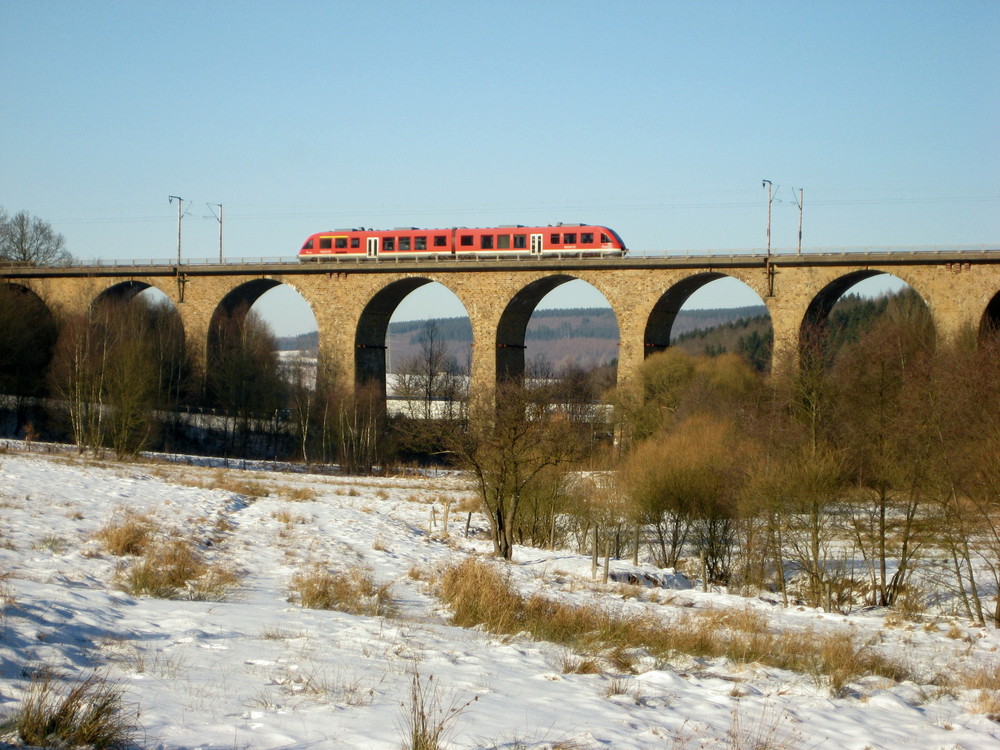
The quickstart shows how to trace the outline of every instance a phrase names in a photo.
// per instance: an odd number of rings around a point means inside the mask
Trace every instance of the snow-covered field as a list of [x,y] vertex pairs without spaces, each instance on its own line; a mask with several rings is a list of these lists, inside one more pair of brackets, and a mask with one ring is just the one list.
[[[562,600],[649,611],[667,622],[680,611],[751,607],[767,617],[771,628],[797,638],[845,627],[924,678],[897,684],[885,678],[861,677],[834,697],[824,680],[775,668],[682,657],[667,662],[638,656],[630,673],[565,674],[568,652],[561,646],[455,627],[427,581],[433,572],[490,550],[483,519],[472,518],[473,537],[465,538],[465,513],[452,512],[447,535],[441,525],[445,500],[470,496],[456,476],[365,478],[225,470],[167,463],[114,464],[10,451],[0,457],[0,716],[17,710],[29,675],[46,666],[72,676],[100,671],[126,687],[126,706],[138,710],[137,745],[148,748],[402,748],[413,679],[439,695],[439,711],[456,708],[447,745],[453,748],[943,748],[999,748],[1000,726],[983,712],[980,690],[941,686],[940,676],[973,669],[1000,669],[1000,633],[951,620],[924,625],[895,621],[873,611],[848,617],[690,589],[681,577],[647,567],[642,571],[678,588],[637,596],[591,581],[589,557],[518,547],[511,576],[524,593],[542,590]],[[119,588],[115,570],[123,563],[92,536],[127,510],[151,516],[160,532],[195,539],[208,559],[244,573],[225,602],[132,597]],[[389,619],[302,608],[289,601],[289,582],[314,562],[334,569],[369,568],[377,582],[389,583],[398,612]]]

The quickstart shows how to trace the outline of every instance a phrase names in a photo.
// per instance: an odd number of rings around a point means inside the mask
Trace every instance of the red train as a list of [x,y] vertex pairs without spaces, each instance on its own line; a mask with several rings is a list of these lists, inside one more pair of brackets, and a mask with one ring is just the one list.
[[453,257],[489,257],[548,256],[561,254],[623,256],[628,250],[615,230],[603,226],[576,224],[558,224],[544,227],[506,226],[494,228],[466,228],[432,229],[404,228],[389,230],[357,229],[328,231],[311,235],[304,243],[299,253],[300,260],[322,260],[329,257],[365,258],[388,257],[396,258]]

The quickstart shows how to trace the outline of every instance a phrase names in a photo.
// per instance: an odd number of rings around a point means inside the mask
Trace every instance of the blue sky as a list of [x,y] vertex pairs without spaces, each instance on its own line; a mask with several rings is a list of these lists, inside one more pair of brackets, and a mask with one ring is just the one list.
[[184,223],[184,257],[205,258],[217,254],[218,224],[206,204],[224,203],[226,255],[237,257],[292,257],[307,234],[341,226],[442,226],[585,221],[613,226],[635,253],[761,248],[765,243],[766,178],[777,186],[772,244],[794,247],[798,214],[791,189],[805,189],[804,246],[813,247],[994,244],[1000,241],[1000,4],[993,2],[710,2],[210,2],[63,2],[4,0],[0,5],[0,68],[4,73],[4,114],[0,121],[0,203],[9,213],[24,209],[51,222],[78,258],[175,258],[177,194],[189,201]]

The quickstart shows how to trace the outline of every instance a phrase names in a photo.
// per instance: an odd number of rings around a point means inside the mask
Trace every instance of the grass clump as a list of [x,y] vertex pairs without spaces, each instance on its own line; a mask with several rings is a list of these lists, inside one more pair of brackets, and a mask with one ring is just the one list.
[[1000,692],[1000,662],[994,662],[972,669],[963,670],[958,674],[957,683],[964,688]]
[[14,734],[19,741],[31,745],[50,747],[79,747],[84,746],[98,750],[124,750],[132,745],[136,729],[135,716],[125,710],[123,703],[124,688],[111,683],[102,675],[94,673],[66,687],[60,685],[56,676],[50,671],[45,671],[30,683],[19,709],[0,724],[0,730]]
[[478,700],[478,696],[461,705],[453,701],[445,706],[432,674],[425,681],[415,670],[412,677],[408,703],[402,704],[403,720],[404,750],[441,750],[454,724],[465,709],[474,702]]
[[157,527],[149,516],[127,509],[110,521],[94,534],[94,538],[100,542],[107,552],[115,556],[138,556],[144,554]]
[[68,548],[68,544],[65,539],[57,535],[50,534],[41,537],[34,545],[34,549],[39,550],[46,550],[55,554],[62,554],[66,552]]
[[396,609],[391,593],[391,584],[376,582],[370,571],[359,566],[353,566],[341,572],[333,572],[318,563],[293,575],[290,585],[290,601],[297,601],[303,607],[313,609],[335,610],[359,615],[374,616],[392,616]]
[[211,565],[204,560],[192,542],[183,538],[173,538],[148,547],[140,560],[119,572],[119,580],[123,589],[133,596],[149,596],[157,598],[174,599],[183,598],[195,600],[217,601],[224,599],[230,590],[238,584],[240,577],[238,573],[221,565]]
[[466,627],[480,625],[497,634],[529,633],[536,639],[558,643],[582,653],[643,649],[662,659],[679,653],[704,658],[726,658],[736,663],[758,663],[827,678],[833,692],[840,692],[854,677],[871,674],[899,680],[909,677],[906,668],[874,650],[869,644],[860,644],[847,632],[818,635],[811,632],[771,632],[763,615],[753,610],[715,610],[687,615],[668,625],[646,613],[629,615],[597,606],[576,606],[538,595],[523,597],[498,566],[471,558],[443,573],[439,594],[452,607],[454,624]]
[[306,487],[283,486],[275,488],[275,493],[281,498],[293,502],[302,502],[313,501],[318,497],[318,493],[312,488]]

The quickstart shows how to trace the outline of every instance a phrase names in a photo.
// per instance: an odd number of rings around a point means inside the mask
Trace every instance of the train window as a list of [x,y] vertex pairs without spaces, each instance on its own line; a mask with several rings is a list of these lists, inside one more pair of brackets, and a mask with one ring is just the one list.
[[577,237],[575,233],[565,233],[563,239],[565,244],[576,244]]
[[313,239],[310,239],[303,245],[302,250],[312,250],[314,246],[314,244]]
[[426,236],[418,236],[414,238],[414,251],[425,251],[427,247],[427,240]]
[[481,245],[480,245],[482,249],[493,249],[494,239],[492,235],[482,235],[480,239],[481,239]]
[[460,245],[470,247],[473,245],[473,236],[469,235],[462,235],[460,239]]
[[581,237],[580,240],[581,244],[594,244],[594,233],[581,233]]
[[513,236],[514,241],[513,245],[515,249],[522,249],[526,248],[526,235],[522,234],[517,234]]
[[383,240],[383,246],[382,248],[383,252],[395,252],[395,237],[385,237]]
[[340,249],[347,249],[347,237],[339,237],[335,239],[335,248]]
[[497,249],[509,249],[511,245],[510,244],[510,235],[497,235]]
[[321,237],[320,240],[320,249],[332,249],[332,238],[328,237]]
[[611,243],[612,241],[608,235],[602,232],[601,237],[601,242],[604,243]]
[[352,237],[350,243],[351,248],[355,248],[355,249],[360,247],[360,238],[356,237]]
[[550,236],[550,243],[554,245],[556,244],[560,244],[560,235],[557,233],[551,233]]
[[433,243],[434,247],[447,247],[447,235],[437,235],[433,237]]
[[411,238],[407,237],[399,237],[399,250],[402,252],[409,252],[411,248]]

